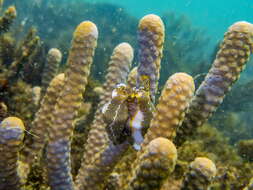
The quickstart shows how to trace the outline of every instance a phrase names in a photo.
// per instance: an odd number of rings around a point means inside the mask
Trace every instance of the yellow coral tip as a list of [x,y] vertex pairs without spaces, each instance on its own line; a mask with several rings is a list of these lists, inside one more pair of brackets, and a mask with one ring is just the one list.
[[160,17],[154,14],[150,14],[145,16],[140,20],[139,25],[139,29],[143,30],[144,29],[149,28],[147,29],[152,29],[153,26],[155,29],[155,26],[159,27],[163,27],[163,22]]
[[60,52],[61,51],[56,48],[51,48],[48,53],[50,56],[55,57],[55,58],[57,61],[58,63],[62,58],[62,53]]
[[63,81],[64,81],[65,75],[64,73],[61,73],[59,74],[53,78],[51,82],[50,81],[50,86],[55,86]]
[[132,49],[131,45],[130,44],[126,42],[124,42],[120,43],[120,44],[116,46],[116,49],[120,48],[119,49],[123,48],[127,48]]
[[173,74],[170,78],[173,80],[173,79],[178,80],[182,82],[187,81],[192,82],[190,83],[194,84],[194,79],[189,75],[186,73],[181,72]]
[[198,157],[191,163],[190,167],[193,169],[200,171],[204,176],[209,177],[215,177],[216,173],[216,167],[214,163],[209,159],[204,157]]
[[63,80],[64,80],[65,74],[63,73],[58,74],[56,77],[58,78],[56,79]]
[[245,21],[240,21],[233,24],[233,25],[229,27],[229,31],[243,32],[250,33],[253,35],[253,24],[250,23]]
[[171,141],[167,139],[162,137],[159,137],[153,140],[149,143],[148,148],[150,154],[162,154],[167,157],[174,160],[175,159],[177,158],[177,150],[175,146]]
[[12,6],[8,7],[8,12],[16,16],[16,10],[15,6]]
[[128,43],[124,42],[122,43],[121,43],[115,47],[115,51],[120,52],[120,53],[125,55],[129,57],[129,59],[133,59],[133,49],[131,45]]
[[23,124],[22,120],[16,117],[8,117],[4,119],[1,123],[1,127],[17,127],[23,129],[21,130],[25,130],[24,124]]
[[81,23],[77,26],[77,27],[74,33],[75,38],[76,37],[81,36],[86,36],[91,35],[96,38],[98,37],[98,32],[97,28],[95,24],[89,21],[85,21]]

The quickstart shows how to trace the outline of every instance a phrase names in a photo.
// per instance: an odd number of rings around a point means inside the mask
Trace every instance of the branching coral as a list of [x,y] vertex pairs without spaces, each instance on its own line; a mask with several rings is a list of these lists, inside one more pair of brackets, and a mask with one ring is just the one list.
[[[96,26],[91,22],[87,21],[80,24],[76,29],[73,36],[72,46],[70,50],[68,61],[68,68],[65,75],[64,84],[63,88],[60,93],[53,112],[53,118],[52,125],[48,127],[49,142],[47,146],[48,173],[49,179],[49,183],[52,189],[74,189],[74,186],[70,172],[70,144],[73,131],[73,122],[82,100],[82,92],[86,85],[89,74],[95,47],[97,43],[98,32]],[[64,176],[60,174],[64,172]]]
[[144,85],[140,83],[143,81],[143,77],[146,76],[149,78],[150,88],[152,100],[154,101],[155,95],[157,88],[157,84],[159,79],[160,71],[160,64],[162,55],[164,40],[164,25],[162,21],[158,16],[154,15],[147,15],[140,20],[138,30],[139,28],[138,35],[138,43],[140,47],[139,52],[139,59],[140,65],[138,66],[137,87]]
[[1,122],[0,129],[0,155],[1,153],[0,162],[0,168],[1,166],[0,175],[0,189],[2,190],[11,189],[16,190],[20,189],[20,177],[18,171],[18,166],[19,152],[22,146],[22,142],[24,137],[24,130],[25,130],[23,122],[18,118],[14,117],[8,117]]
[[39,159],[40,157],[41,151],[45,144],[47,139],[47,128],[44,126],[51,126],[52,124],[52,119],[53,121],[52,115],[51,115],[54,109],[54,106],[57,100],[57,98],[63,86],[64,82],[64,74],[59,74],[52,80],[49,86],[46,94],[44,98],[43,97],[42,105],[36,114],[35,119],[32,124],[33,126],[31,130],[30,131],[32,135],[27,137],[25,141],[25,145],[26,145],[23,151],[24,156],[25,154],[24,163],[25,163],[31,166],[32,166],[34,160],[36,155]]
[[[127,74],[133,58],[133,50],[131,46],[127,43],[122,43],[117,46],[114,50],[112,55],[109,64],[108,72],[106,76],[106,80],[103,86],[103,92],[100,97],[101,101],[99,104],[99,108],[95,114],[95,118],[91,126],[88,137],[87,144],[85,147],[85,151],[83,159],[83,163],[79,173],[77,177],[77,183],[80,189],[85,188],[89,188],[96,189],[95,185],[97,186],[101,186],[99,183],[93,183],[97,180],[104,182],[106,178],[106,173],[108,176],[109,172],[112,168],[105,165],[108,164],[114,165],[117,163],[115,161],[110,159],[111,158],[115,159],[124,152],[126,146],[119,147],[107,146],[109,141],[105,128],[106,124],[103,119],[102,111],[103,105],[104,107],[108,100],[109,102],[111,97],[111,93],[114,87],[118,84],[126,81]],[[98,171],[102,172],[103,176],[96,176],[96,178],[91,178],[87,177],[93,172],[87,172],[87,170],[91,170],[93,168],[98,174]],[[105,161],[100,158],[107,158],[103,155],[108,155],[107,151],[108,152],[113,155],[112,157],[108,157],[109,163],[102,163]],[[94,160],[96,166],[101,166],[99,167],[95,167],[91,164]],[[81,179],[84,178],[84,180]]]
[[251,53],[253,48],[253,25],[249,23],[245,22],[237,22],[230,27],[228,31],[225,35],[219,51],[217,54],[212,66],[204,80],[198,89],[187,114],[182,128],[178,132],[177,144],[182,144],[184,138],[194,133],[194,128],[203,125],[222,102],[225,96],[235,82],[240,76],[240,74],[245,67],[245,65],[249,59]]
[[[131,190],[144,189],[161,189],[163,184],[167,181],[173,181],[173,172],[176,168],[177,150],[173,142],[175,137],[178,144],[192,133],[206,121],[219,105],[231,86],[238,78],[252,50],[253,25],[245,22],[238,22],[231,26],[225,36],[224,41],[213,65],[201,86],[194,95],[195,88],[193,78],[185,73],[176,73],[168,78],[156,105],[155,98],[164,41],[164,28],[162,20],[157,15],[147,15],[140,20],[138,31],[139,55],[139,66],[129,73],[133,56],[133,48],[127,43],[121,43],[114,50],[110,60],[105,82],[100,97],[100,102],[89,131],[87,141],[83,148],[84,152],[82,163],[76,176],[71,173],[71,145],[76,116],[83,99],[82,95],[86,86],[97,43],[98,33],[96,25],[89,21],[82,22],[76,29],[73,35],[72,46],[69,52],[66,71],[62,74],[56,76],[51,82],[42,100],[40,108],[36,114],[30,131],[31,137],[26,138],[21,161],[31,169],[36,160],[45,159],[47,163],[38,163],[41,168],[46,168],[46,182],[51,189],[68,190],[98,190],[105,189],[110,186],[115,189]],[[0,170],[0,174],[7,180],[0,181],[0,186],[6,187],[14,180],[15,189],[19,189],[19,178],[25,179],[24,173],[18,173],[18,155],[23,136],[24,127],[17,128],[22,135],[17,136],[14,125],[22,123],[15,120],[14,124],[10,124],[7,117],[0,126],[0,159],[5,163],[4,167],[12,166],[11,171],[16,175],[9,179],[9,170]],[[216,174],[216,167],[210,159],[197,157],[191,164],[189,169],[184,178],[181,173],[178,187],[182,189],[209,189]],[[126,170],[121,173],[114,169],[118,162],[123,159],[125,155],[132,157],[132,163]],[[31,54],[29,50],[24,49],[20,60],[27,59],[26,55]],[[35,36],[26,47],[34,47],[37,41]],[[11,72],[16,71],[18,64],[10,65]],[[9,143],[8,137],[18,137],[16,141]],[[115,177],[114,182],[110,184],[110,176],[113,172]]]

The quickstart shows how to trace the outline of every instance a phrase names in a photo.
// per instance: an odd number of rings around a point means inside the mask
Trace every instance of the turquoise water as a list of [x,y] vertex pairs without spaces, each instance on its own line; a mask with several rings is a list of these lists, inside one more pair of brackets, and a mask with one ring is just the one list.
[[152,13],[160,15],[167,11],[174,11],[180,14],[184,14],[189,17],[193,24],[200,27],[203,27],[210,36],[215,40],[220,40],[223,35],[224,31],[232,24],[237,21],[245,20],[253,23],[253,2],[249,0],[203,0],[163,0],[91,0],[87,2],[104,2],[111,3],[122,6],[128,12],[132,15],[140,18],[145,15]]

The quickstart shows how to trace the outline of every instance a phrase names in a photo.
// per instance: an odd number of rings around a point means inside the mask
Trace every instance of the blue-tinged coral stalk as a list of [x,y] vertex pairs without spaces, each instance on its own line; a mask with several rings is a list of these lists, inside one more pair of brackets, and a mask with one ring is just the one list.
[[24,132],[25,128],[23,122],[19,118],[13,117],[8,117],[1,122],[0,127],[0,190],[19,190],[21,186],[20,178],[18,170],[19,151],[21,149],[24,136]]
[[70,158],[70,144],[74,126],[73,123],[78,110],[82,102],[82,94],[87,83],[91,64],[93,60],[94,51],[97,43],[98,33],[96,25],[89,21],[84,21],[76,29],[73,36],[72,44],[67,61],[68,67],[65,73],[65,78],[63,87],[61,93],[60,93],[52,115],[52,125],[48,129],[49,140],[46,152],[49,184],[52,190],[68,189],[69,190],[74,189],[74,185],[71,173]]
[[186,137],[193,134],[196,130],[197,127],[202,126],[215,111],[222,102],[225,96],[229,91],[234,83],[237,81],[240,76],[240,73],[243,71],[253,49],[253,24],[246,22],[238,22],[229,27],[228,31],[225,33],[223,42],[222,43],[210,70],[205,79],[197,90],[195,95],[191,103],[188,111],[182,126],[177,133],[176,144],[180,145],[184,142]]

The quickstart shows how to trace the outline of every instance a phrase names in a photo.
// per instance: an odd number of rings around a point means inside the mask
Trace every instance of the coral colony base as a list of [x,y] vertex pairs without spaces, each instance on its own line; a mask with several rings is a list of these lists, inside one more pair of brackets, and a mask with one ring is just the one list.
[[[83,92],[88,82],[88,78],[97,42],[98,32],[96,25],[88,20],[79,24],[74,32],[65,72],[57,74],[58,65],[61,61],[61,52],[56,49],[51,49],[48,54],[47,61],[42,77],[41,90],[37,87],[30,91],[33,96],[30,100],[37,110],[33,121],[29,124],[30,130],[26,129],[21,119],[10,115],[5,102],[1,102],[0,113],[1,122],[0,127],[0,190],[39,189],[66,190],[99,190],[103,189],[142,190],[172,190],[176,189],[187,190],[228,189],[252,189],[252,182],[248,176],[241,182],[239,168],[232,171],[227,171],[222,175],[223,163],[216,159],[217,165],[210,159],[214,157],[200,154],[190,161],[189,167],[185,167],[180,158],[187,150],[186,138],[197,133],[206,134],[205,143],[212,132],[213,144],[216,140],[221,143],[218,148],[222,149],[223,143],[217,136],[217,131],[207,132],[199,130],[222,102],[224,97],[238,78],[248,60],[253,48],[253,25],[247,22],[238,22],[232,25],[225,34],[219,50],[209,72],[195,94],[194,79],[186,73],[176,73],[169,77],[163,89],[159,98],[156,103],[157,87],[164,42],[164,26],[160,17],[151,14],[145,16],[140,20],[138,28],[138,66],[130,71],[134,53],[132,47],[127,43],[120,43],[113,51],[102,89],[96,89],[100,96],[100,101],[89,130],[87,139],[82,149],[83,154],[82,159],[77,159],[71,150],[77,148],[73,143],[77,137],[74,129],[77,124],[76,119],[79,110],[83,110]],[[4,79],[12,82],[8,85],[19,86],[23,83],[24,88],[28,88],[19,73],[26,68],[22,67],[23,61],[31,58],[39,38],[31,34],[23,41],[23,52],[9,65],[5,65],[5,60],[1,56],[1,90],[6,92]],[[0,33],[2,39],[16,15],[15,7],[9,7],[0,19]],[[73,167],[77,167],[77,173],[73,172]]]

